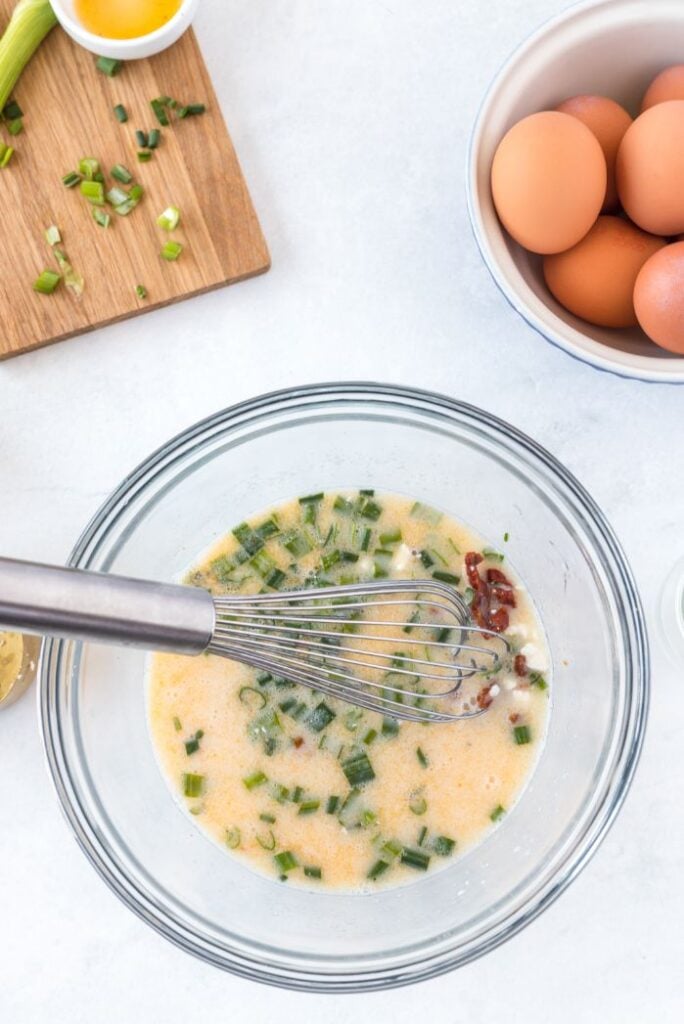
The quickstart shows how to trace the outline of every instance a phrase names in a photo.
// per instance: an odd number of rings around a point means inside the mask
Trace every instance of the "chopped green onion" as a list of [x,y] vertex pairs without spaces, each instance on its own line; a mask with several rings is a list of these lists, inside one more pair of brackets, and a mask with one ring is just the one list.
[[104,187],[102,183],[91,180],[83,180],[80,184],[80,189],[81,193],[91,204],[98,205],[104,205],[105,200]]
[[316,879],[322,879],[322,869],[317,866],[305,866],[303,870],[305,876]]
[[372,531],[369,527],[364,530],[364,532],[361,543],[361,551],[367,552],[369,548],[372,535]]
[[505,808],[500,804],[491,812],[490,817],[491,821],[494,822],[498,821],[505,813]]
[[12,120],[21,119],[23,116],[23,111],[19,105],[15,100],[12,100],[7,103],[2,111],[2,118],[7,121]]
[[510,537],[510,536],[509,532],[505,532],[503,536],[503,539],[506,544],[509,541]]
[[61,275],[51,270],[44,270],[35,281],[33,285],[34,290],[42,294],[52,294],[60,283],[61,279]]
[[531,739],[530,731],[528,725],[523,725],[517,726],[513,729],[514,738],[517,745],[524,745],[530,743]]
[[166,128],[169,124],[168,116],[164,108],[163,98],[158,98],[150,101],[150,105],[160,125]]
[[83,277],[75,271],[64,252],[58,248],[54,248],[53,252],[61,271],[65,285],[71,289],[78,297],[83,293],[84,287]]
[[178,113],[179,118],[184,119],[189,116],[194,116],[204,114],[206,109],[205,104],[198,103],[194,103],[181,107]]
[[271,795],[279,804],[283,804],[290,798],[290,790],[286,787],[280,784],[274,784],[271,789]]
[[319,809],[320,805],[320,801],[316,799],[311,799],[313,800],[302,801],[299,806],[298,815],[307,815],[313,813]]
[[529,677],[530,684],[543,691],[548,688],[548,684],[544,676],[540,673],[536,671],[530,671]]
[[122,61],[117,59],[101,56],[96,60],[96,68],[108,77],[114,77],[121,69],[123,65]]
[[226,830],[226,843],[229,848],[234,849],[239,847],[241,840],[241,834],[240,829],[236,827],[233,827]]
[[493,549],[489,548],[485,548],[481,551],[484,558],[489,560],[494,561],[501,563],[505,560],[505,556]]
[[349,711],[345,713],[344,720],[344,724],[347,729],[352,732],[356,731],[360,723],[364,716],[364,711],[360,708],[353,708]]
[[419,762],[423,768],[427,768],[429,764],[428,758],[419,746],[416,750],[416,755]]
[[421,519],[432,525],[437,525],[443,517],[441,512],[420,502],[416,502],[412,507],[409,514],[413,517]]
[[382,507],[370,499],[364,497],[362,501],[360,502],[358,511],[361,516],[372,521],[377,521],[380,517],[382,513]]
[[52,225],[44,232],[47,243],[51,246],[58,244],[62,241],[59,229],[56,225]]
[[197,798],[203,794],[205,777],[202,775],[190,773],[183,773],[183,791],[185,796],[189,798]]
[[81,181],[81,174],[74,172],[70,172],[62,177],[62,181],[63,185],[67,188],[72,188],[76,185]]
[[140,284],[136,286],[136,294],[139,299],[143,300],[147,298],[148,294],[147,289],[142,285]]
[[336,813],[340,802],[340,797],[335,795],[336,796],[330,796],[326,804],[326,813],[331,815]]
[[157,148],[161,139],[161,133],[158,129],[154,128],[149,132],[148,139],[148,149],[153,150]]
[[137,152],[137,158],[138,162],[143,163],[149,162],[152,158],[152,152],[148,150],[142,150]]
[[79,171],[82,177],[89,181],[95,180],[95,176],[100,172],[100,165],[98,160],[94,158],[82,158],[79,162]]
[[196,752],[200,749],[200,740],[204,737],[204,732],[200,729],[191,737],[185,741],[185,745],[186,755],[189,756]]
[[367,878],[372,881],[376,880],[388,870],[390,866],[386,861],[380,859],[373,864],[368,873]]
[[20,134],[23,130],[23,121],[20,117],[10,121],[7,126],[9,134],[12,136],[16,136]]
[[366,753],[362,751],[354,754],[350,757],[342,761],[341,765],[345,775],[350,785],[354,787],[374,779],[375,774],[370,761]]
[[125,108],[122,104],[117,104],[113,109],[116,118],[119,123],[126,123],[128,120],[128,116],[127,112]]
[[111,169],[111,176],[123,184],[129,184],[133,181],[133,176],[127,168],[121,164],[115,164]]
[[128,202],[129,196],[127,192],[118,186],[114,186],[109,190],[107,191],[105,197],[108,203],[113,206],[116,207]]
[[384,736],[396,736],[399,732],[399,721],[388,716],[384,716],[382,724],[381,731]]
[[440,836],[435,838],[433,845],[434,852],[440,856],[447,856],[451,855],[456,845],[454,840],[445,836]]
[[161,254],[162,258],[168,261],[177,261],[183,250],[183,246],[177,242],[169,241],[162,247]]
[[382,845],[382,851],[385,855],[394,859],[401,853],[402,847],[398,841],[394,840],[389,840]]
[[252,790],[262,785],[268,781],[267,776],[262,771],[258,771],[242,779],[243,783],[248,790]]
[[415,794],[410,798],[409,805],[411,812],[418,816],[423,815],[427,810],[427,802],[423,796],[419,794]]
[[25,67],[44,38],[57,23],[57,19],[51,6],[46,0],[21,0],[15,6],[0,43],[0,108],[6,118],[11,119],[22,116],[21,107],[14,101],[8,101],[16,83]]
[[421,847],[427,835],[428,830],[426,826],[423,826],[420,831],[418,838],[418,846]]
[[372,728],[368,730],[363,738],[363,743],[368,746],[372,744],[375,739],[376,739],[378,734],[376,729]]
[[282,873],[286,873],[292,870],[298,866],[298,862],[291,851],[283,851],[273,857],[277,866]]
[[302,799],[304,791],[301,786],[298,786],[293,790],[291,800],[295,803],[299,803]]
[[401,852],[400,859],[401,863],[418,870],[427,870],[430,860],[430,856],[421,850],[412,849],[407,847],[403,847]]
[[275,816],[267,813],[263,813],[258,816],[260,820],[270,824],[275,824],[276,820]]
[[110,214],[95,205],[92,210],[93,217],[97,224],[103,228],[107,228],[111,221]]
[[173,720],[174,729],[178,732],[182,730],[182,724],[178,716],[174,716],[172,722]]
[[264,708],[267,702],[266,698],[262,692],[256,688],[251,686],[243,686],[239,691],[239,698],[242,703],[253,709],[259,709]]
[[174,206],[169,206],[164,211],[157,219],[157,225],[167,231],[172,231],[177,228],[181,217],[180,210]]
[[320,702],[310,713],[307,720],[308,727],[316,733],[320,732],[328,726],[337,715],[324,702]]
[[388,544],[397,543],[402,540],[402,533],[400,529],[395,529],[395,530],[380,534],[379,540],[382,547]]
[[271,851],[275,850],[276,842],[275,836],[272,830],[269,830],[266,836],[262,835],[257,835],[256,838],[258,843],[264,850]]
[[139,201],[142,197],[144,193],[143,187],[139,184],[133,184],[129,190],[129,198],[135,202]]
[[432,573],[433,578],[439,581],[456,586],[460,581],[460,576],[447,572],[437,570]]
[[136,142],[140,148],[147,148],[148,144],[148,134],[141,130],[136,130],[135,134]]
[[9,163],[15,151],[13,147],[4,145],[5,144],[0,143],[0,168],[5,168]]

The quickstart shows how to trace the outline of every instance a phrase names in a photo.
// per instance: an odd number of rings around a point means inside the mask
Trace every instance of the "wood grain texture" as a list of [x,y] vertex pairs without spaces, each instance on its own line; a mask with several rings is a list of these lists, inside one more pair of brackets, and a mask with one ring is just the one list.
[[[171,49],[148,60],[129,62],[112,80],[95,69],[93,56],[74,44],[59,27],[50,34],[17,85],[14,95],[24,111],[24,132],[14,140],[16,151],[9,166],[0,171],[2,242],[0,246],[0,360],[263,272],[270,267],[269,253],[198,46],[191,29]],[[109,168],[122,162],[146,190],[141,203],[128,217],[113,216],[107,230],[94,223],[91,207],[76,188],[67,190],[60,179],[85,155],[99,158],[110,188]],[[138,164],[135,130],[159,127],[148,100],[169,94],[184,102],[205,102],[207,114],[171,122],[149,164]],[[62,283],[51,297],[33,292],[32,283],[44,268],[58,269],[42,232],[53,223],[61,229],[64,251],[85,280],[85,291],[79,299]],[[180,229],[169,235],[156,226],[157,216],[171,203],[183,211]],[[184,243],[183,256],[175,263],[165,262],[158,253],[169,237]],[[112,111],[119,102],[128,109],[129,122],[119,125]],[[0,0],[0,25],[3,29],[14,0]],[[136,297],[138,283],[148,289],[147,301]]]

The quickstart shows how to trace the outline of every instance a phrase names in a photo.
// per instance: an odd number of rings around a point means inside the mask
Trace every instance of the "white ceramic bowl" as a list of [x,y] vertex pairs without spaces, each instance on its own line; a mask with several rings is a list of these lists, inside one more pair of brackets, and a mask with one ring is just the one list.
[[86,49],[98,55],[123,60],[139,59],[149,57],[167,48],[177,41],[190,25],[200,0],[182,0],[179,10],[169,21],[156,31],[134,39],[110,39],[96,35],[86,30],[76,16],[74,0],[50,0],[55,14],[63,28],[73,40]]
[[522,317],[542,335],[571,354],[602,369],[641,380],[684,383],[684,358],[674,356],[650,343],[638,329],[613,330],[592,326],[564,310],[546,289],[541,268],[541,258],[522,249],[504,231],[496,215],[490,189],[490,168],[498,143],[511,125],[532,112],[552,108],[569,96],[582,93],[596,93],[611,96],[636,115],[647,84],[663,67],[684,61],[684,3],[680,0],[604,0],[576,5],[544,25],[512,55],[494,79],[486,95],[474,126],[468,161],[468,203],[475,236],[487,266],[503,294]]

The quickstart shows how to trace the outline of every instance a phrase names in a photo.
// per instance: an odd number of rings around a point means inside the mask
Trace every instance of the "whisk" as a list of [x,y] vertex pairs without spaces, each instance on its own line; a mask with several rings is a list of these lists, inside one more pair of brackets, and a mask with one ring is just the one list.
[[214,596],[205,590],[0,558],[0,624],[21,631],[191,655],[208,653],[231,659],[355,705],[400,719],[418,721],[450,721],[477,716],[485,710],[460,693],[463,682],[477,675],[491,675],[502,668],[510,651],[506,637],[472,623],[465,599],[451,585],[434,580],[390,580],[264,594]]

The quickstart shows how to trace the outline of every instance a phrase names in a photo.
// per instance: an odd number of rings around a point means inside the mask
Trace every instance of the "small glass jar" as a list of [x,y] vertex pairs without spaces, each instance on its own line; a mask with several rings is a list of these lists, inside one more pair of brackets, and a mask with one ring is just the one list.
[[0,710],[10,706],[25,692],[36,677],[41,638],[9,632],[0,632]]

